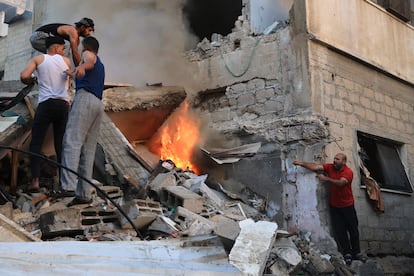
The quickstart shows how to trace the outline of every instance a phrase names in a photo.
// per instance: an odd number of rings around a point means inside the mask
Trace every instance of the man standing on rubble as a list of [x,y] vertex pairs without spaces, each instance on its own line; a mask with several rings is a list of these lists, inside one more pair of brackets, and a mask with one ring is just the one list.
[[352,189],[353,171],[346,165],[347,159],[346,155],[342,153],[336,153],[333,163],[319,164],[294,160],[292,164],[300,166],[317,173],[316,177],[322,182],[329,184],[329,192],[330,196],[329,201],[332,223],[335,237],[340,251],[343,255],[346,263],[351,264],[353,258],[365,262],[367,257],[361,253],[360,246],[357,214],[354,205],[354,199]]
[[[76,67],[74,72],[67,72],[75,79],[76,85],[76,93],[71,107],[63,143],[63,150],[62,165],[77,172],[83,177],[89,180],[92,178],[93,168],[98,135],[104,111],[102,102],[105,74],[105,69],[103,64],[97,55],[99,47],[99,43],[94,37],[90,36],[82,40],[82,61],[78,67]],[[68,205],[88,204],[92,202],[90,185],[81,178],[76,179],[76,175],[67,170],[62,169],[61,182],[63,193],[68,195],[75,190],[76,196]]]
[[[69,77],[63,71],[70,70],[71,66],[70,58],[64,57],[64,40],[60,37],[50,37],[46,39],[47,54],[38,55],[30,60],[25,68],[21,73],[21,81],[26,84],[30,84],[36,81],[36,77],[32,74],[36,71],[39,88],[38,100],[38,104],[32,126],[32,138],[30,144],[30,151],[37,154],[40,154],[43,142],[49,125],[53,125],[54,146],[58,162],[60,162],[62,150],[62,142],[68,116],[69,108],[69,97],[68,93],[69,81]],[[31,155],[30,159],[31,167],[32,181],[28,188],[29,193],[37,191],[40,187],[39,179],[40,175],[40,158]]]
[[30,43],[34,49],[43,53],[46,53],[45,38],[52,36],[58,36],[64,39],[69,41],[71,49],[73,61],[76,66],[80,64],[81,58],[78,47],[80,42],[80,37],[89,37],[94,30],[94,22],[92,19],[84,17],[78,22],[76,22],[74,26],[68,24],[58,23],[53,23],[42,26],[37,29],[32,34],[30,38]]

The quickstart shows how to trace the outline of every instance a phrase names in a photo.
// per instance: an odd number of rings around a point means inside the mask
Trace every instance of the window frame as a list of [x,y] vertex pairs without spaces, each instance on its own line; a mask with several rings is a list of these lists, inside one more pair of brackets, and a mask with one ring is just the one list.
[[[407,169],[406,160],[403,160],[401,155],[404,150],[404,143],[382,137],[374,135],[361,131],[357,131],[357,141],[358,145],[361,138],[370,141],[375,142],[375,147],[378,152],[377,143],[379,143],[383,146],[387,146],[390,148],[394,148],[398,156],[401,165],[406,177],[409,186],[404,186],[409,190],[411,189],[411,193],[410,191],[405,191],[388,187],[381,187],[380,183],[379,183],[381,191],[399,194],[407,195],[411,196],[414,195],[414,188]],[[360,182],[360,188],[365,188],[367,187]],[[380,165],[381,161],[379,160],[374,161]],[[377,181],[373,175],[369,175]],[[360,158],[359,155],[359,150],[358,153],[358,158]],[[360,175],[362,173],[359,171]]]

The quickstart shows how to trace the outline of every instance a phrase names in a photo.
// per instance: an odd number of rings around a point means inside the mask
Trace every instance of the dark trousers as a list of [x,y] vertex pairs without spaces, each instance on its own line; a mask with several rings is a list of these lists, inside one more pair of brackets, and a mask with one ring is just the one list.
[[[57,161],[61,163],[62,143],[67,121],[69,109],[69,103],[63,100],[57,99],[48,99],[38,105],[32,125],[32,136],[30,146],[30,151],[39,154],[41,150],[46,133],[50,124],[53,124],[54,147],[56,152]],[[40,165],[41,159],[37,157],[31,156],[30,158],[32,179],[40,177]]]
[[343,255],[348,254],[354,255],[360,253],[360,246],[358,224],[358,220],[356,212],[354,205],[348,207],[342,208],[337,208],[330,206],[330,210],[331,216],[335,239],[338,244],[338,249]]

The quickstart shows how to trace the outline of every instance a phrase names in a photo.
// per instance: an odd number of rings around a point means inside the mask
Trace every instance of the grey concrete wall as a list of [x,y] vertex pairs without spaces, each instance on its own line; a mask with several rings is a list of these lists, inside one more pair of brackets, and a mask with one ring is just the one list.
[[[24,68],[31,56],[31,49],[29,41],[29,37],[32,31],[32,22],[33,0],[28,0],[26,1],[17,1],[20,3],[9,3],[4,6],[7,10],[7,25],[8,31],[6,36],[0,38],[0,70],[4,72],[3,80],[20,80],[20,71]],[[13,8],[15,5],[18,9]]]
[[30,16],[26,17],[26,18],[9,25],[9,30],[8,35],[4,38],[5,51],[0,53],[5,55],[4,62],[3,60],[5,74],[4,75],[4,80],[20,80],[20,73],[24,68],[31,57],[32,50],[30,45],[29,38],[32,31],[32,21]]
[[7,39],[6,41],[5,37],[0,37],[0,71],[4,71],[6,56],[7,58]]

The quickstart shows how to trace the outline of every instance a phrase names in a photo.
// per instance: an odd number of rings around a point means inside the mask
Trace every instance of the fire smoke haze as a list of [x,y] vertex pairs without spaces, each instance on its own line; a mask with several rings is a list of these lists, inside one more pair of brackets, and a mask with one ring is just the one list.
[[186,88],[191,87],[197,82],[191,78],[192,74],[188,71],[189,67],[182,55],[187,43],[194,43],[194,37],[187,30],[182,19],[182,7],[184,0],[114,0],[110,1],[94,0],[81,1],[77,0],[45,0],[46,17],[40,24],[59,22],[73,24],[83,17],[88,17],[93,19],[95,23],[95,31],[93,35],[100,41],[99,55],[106,66],[106,82],[129,83],[139,86],[161,82],[165,85],[180,85]]

